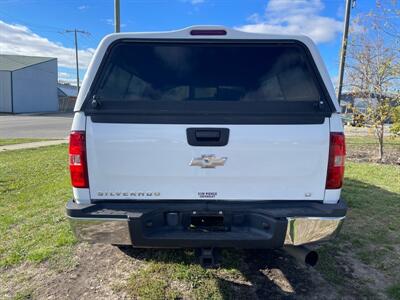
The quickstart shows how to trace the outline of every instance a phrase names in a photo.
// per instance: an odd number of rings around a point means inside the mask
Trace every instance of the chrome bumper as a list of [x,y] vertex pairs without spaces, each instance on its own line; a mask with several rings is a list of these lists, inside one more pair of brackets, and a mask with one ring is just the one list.
[[132,244],[129,228],[128,219],[106,218],[81,218],[69,217],[70,224],[76,238],[80,241],[85,241],[91,243],[115,244],[124,245],[128,245]]
[[[79,218],[69,217],[70,223],[74,233],[78,240],[93,243],[118,244],[123,245],[132,245],[131,234],[129,228],[128,219],[106,218]],[[330,240],[336,237],[340,230],[345,217],[335,217],[331,218],[325,217],[299,217],[297,218],[291,217],[286,219],[288,220],[284,245],[290,245],[297,246],[305,244]]]
[[288,222],[284,244],[296,246],[310,243],[327,241],[335,238],[340,231],[342,225],[345,217],[301,217],[297,218],[293,217],[290,217],[286,219]]

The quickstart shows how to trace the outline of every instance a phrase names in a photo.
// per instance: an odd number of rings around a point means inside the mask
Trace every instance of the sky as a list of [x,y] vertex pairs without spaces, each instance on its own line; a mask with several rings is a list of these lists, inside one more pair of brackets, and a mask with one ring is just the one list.
[[[345,0],[148,0],[121,0],[121,32],[174,30],[193,25],[222,25],[245,31],[280,34],[305,34],[312,38],[318,46],[333,81],[336,85],[339,60],[339,54],[342,36]],[[91,58],[101,39],[106,35],[113,32],[113,0],[0,0],[0,54],[12,54],[57,57],[59,81],[75,83],[76,79],[74,39],[73,34],[64,31],[76,28],[89,33],[79,35],[78,40],[79,50],[80,78],[82,79]],[[352,16],[370,11],[375,5],[375,0],[358,0],[352,11]]]

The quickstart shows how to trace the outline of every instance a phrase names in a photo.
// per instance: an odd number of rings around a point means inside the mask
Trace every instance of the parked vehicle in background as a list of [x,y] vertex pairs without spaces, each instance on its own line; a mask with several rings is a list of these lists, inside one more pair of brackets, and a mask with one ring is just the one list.
[[342,120],[345,125],[356,127],[362,127],[366,126],[365,118],[364,115],[357,112],[352,112],[354,113],[347,113],[343,115],[342,116]]
[[350,95],[346,95],[345,99],[340,103],[341,107],[342,117],[343,123],[349,126],[358,127],[362,127],[366,125],[365,114],[367,110],[368,104],[365,100],[357,98],[351,97]]
[[[249,248],[276,248],[322,242],[335,237],[346,215],[346,204],[340,197],[344,171],[345,143],[339,105],[329,76],[315,45],[309,38],[302,36],[269,35],[246,33],[222,27],[198,26],[170,32],[112,34],[104,38],[94,55],[78,97],[70,138],[70,166],[74,197],[67,205],[67,212],[76,236],[81,240],[139,247],[191,247],[203,249],[203,258],[208,256],[207,249],[226,247]],[[308,254],[299,248],[287,248],[293,255]]]

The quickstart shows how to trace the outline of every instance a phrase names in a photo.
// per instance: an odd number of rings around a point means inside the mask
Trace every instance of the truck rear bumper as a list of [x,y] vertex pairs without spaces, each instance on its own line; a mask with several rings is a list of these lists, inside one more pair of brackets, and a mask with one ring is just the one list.
[[340,201],[336,204],[325,204],[315,201],[192,201],[123,202],[99,202],[91,204],[78,204],[72,200],[67,203],[66,211],[75,235],[79,240],[95,243],[102,243],[126,245],[132,245],[138,247],[182,248],[187,247],[279,248],[285,245],[300,245],[326,241],[334,238],[338,233],[345,218],[347,207],[344,201]]

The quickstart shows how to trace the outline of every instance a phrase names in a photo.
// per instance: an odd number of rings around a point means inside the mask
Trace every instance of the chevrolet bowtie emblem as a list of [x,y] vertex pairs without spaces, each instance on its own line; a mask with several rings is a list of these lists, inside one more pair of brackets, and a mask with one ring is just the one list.
[[227,159],[226,157],[221,157],[219,158],[214,155],[202,155],[201,157],[197,158],[193,158],[189,164],[191,166],[198,166],[202,168],[214,168],[217,166],[224,166],[225,163]]

